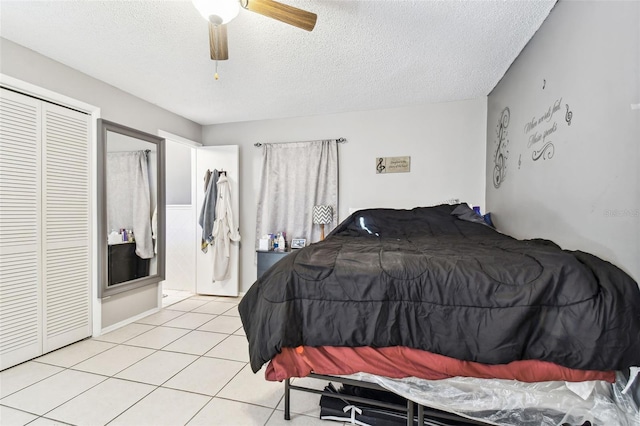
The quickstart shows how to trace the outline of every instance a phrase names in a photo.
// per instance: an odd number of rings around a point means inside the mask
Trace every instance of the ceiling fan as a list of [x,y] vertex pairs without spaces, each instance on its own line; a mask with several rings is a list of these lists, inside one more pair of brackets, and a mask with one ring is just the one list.
[[239,14],[239,7],[308,31],[312,31],[316,23],[317,15],[307,11],[272,0],[192,0],[196,8],[209,23],[209,35],[211,60],[228,60],[227,29],[225,25]]

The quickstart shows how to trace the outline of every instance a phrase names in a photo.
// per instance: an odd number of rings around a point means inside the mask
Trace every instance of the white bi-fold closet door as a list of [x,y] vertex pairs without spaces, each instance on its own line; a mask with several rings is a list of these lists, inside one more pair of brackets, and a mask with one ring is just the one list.
[[89,145],[90,119],[88,115],[1,88],[0,99],[0,369],[4,369],[91,335],[91,286],[90,171]]

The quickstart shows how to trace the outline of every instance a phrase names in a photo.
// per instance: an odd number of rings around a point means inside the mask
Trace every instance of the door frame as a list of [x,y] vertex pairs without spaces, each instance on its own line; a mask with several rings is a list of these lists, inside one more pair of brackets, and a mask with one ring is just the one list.
[[[191,182],[190,186],[191,196],[191,216],[190,214],[197,231],[198,210],[196,200],[196,154],[197,148],[202,147],[203,144],[163,130],[158,130],[157,134],[168,142],[178,143],[187,146],[191,148],[190,154],[191,162]],[[158,298],[158,306],[162,307],[163,291],[163,282],[159,284],[157,296]],[[196,294],[196,285],[195,276],[196,271],[194,271],[193,293]],[[194,246],[192,255],[194,260],[194,266],[196,259],[196,249]],[[168,157],[166,160],[171,161]]]

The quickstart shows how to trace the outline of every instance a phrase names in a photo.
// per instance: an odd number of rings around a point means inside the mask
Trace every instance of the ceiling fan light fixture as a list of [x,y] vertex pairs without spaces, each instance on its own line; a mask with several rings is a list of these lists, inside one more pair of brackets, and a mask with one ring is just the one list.
[[192,0],[195,7],[205,19],[216,25],[225,24],[229,22],[239,14],[240,4],[238,0]]

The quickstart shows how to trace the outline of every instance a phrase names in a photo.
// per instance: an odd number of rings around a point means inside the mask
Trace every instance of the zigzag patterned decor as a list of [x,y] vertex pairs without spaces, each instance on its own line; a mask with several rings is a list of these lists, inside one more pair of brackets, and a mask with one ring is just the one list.
[[313,224],[330,224],[332,221],[332,207],[325,205],[319,205],[313,207]]

